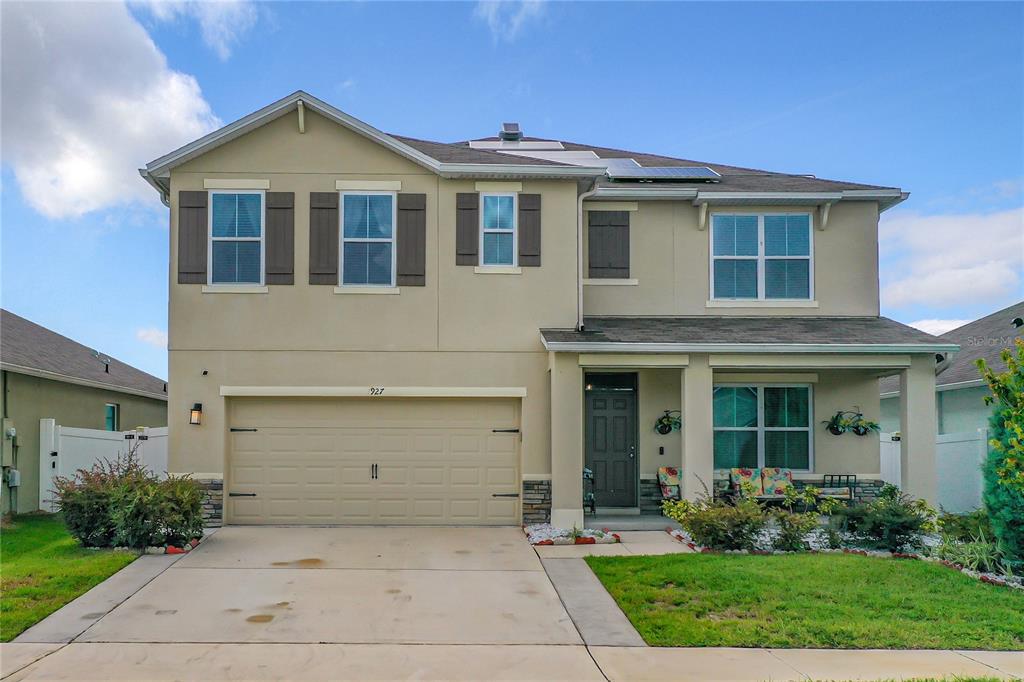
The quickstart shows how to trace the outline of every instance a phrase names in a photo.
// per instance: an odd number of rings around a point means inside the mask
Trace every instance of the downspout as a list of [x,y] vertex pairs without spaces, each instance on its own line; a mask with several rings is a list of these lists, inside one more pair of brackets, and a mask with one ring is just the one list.
[[595,180],[590,190],[582,193],[578,196],[577,221],[577,316],[576,331],[584,331],[584,312],[583,289],[584,270],[583,249],[583,234],[584,224],[583,201],[597,193],[596,180]]

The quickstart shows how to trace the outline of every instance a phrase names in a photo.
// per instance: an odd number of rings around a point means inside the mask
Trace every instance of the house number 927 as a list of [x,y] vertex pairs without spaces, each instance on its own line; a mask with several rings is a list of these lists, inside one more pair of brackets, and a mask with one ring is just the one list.
[[384,387],[375,387],[371,386],[369,389],[369,395],[374,396],[378,396],[383,395],[385,390]]

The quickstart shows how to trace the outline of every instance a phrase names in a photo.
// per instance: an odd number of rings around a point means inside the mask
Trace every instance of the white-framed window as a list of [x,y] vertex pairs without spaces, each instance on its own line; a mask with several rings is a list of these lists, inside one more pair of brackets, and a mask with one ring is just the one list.
[[513,193],[482,193],[481,198],[480,260],[482,266],[517,266],[518,239],[517,230],[517,196]]
[[395,283],[395,271],[396,193],[384,191],[355,191],[341,193],[341,230],[340,279],[341,286],[372,286],[393,287]]
[[713,390],[713,435],[714,467],[720,469],[738,468],[782,467],[800,471],[811,471],[813,467],[813,407],[811,386],[771,384],[756,385],[716,384]]
[[716,213],[711,216],[711,299],[724,300],[813,300],[813,250],[811,217],[809,213],[753,214],[734,214]]
[[216,285],[262,285],[264,276],[264,192],[260,190],[233,190],[229,191],[211,191],[209,205],[210,245],[208,252],[209,283]]

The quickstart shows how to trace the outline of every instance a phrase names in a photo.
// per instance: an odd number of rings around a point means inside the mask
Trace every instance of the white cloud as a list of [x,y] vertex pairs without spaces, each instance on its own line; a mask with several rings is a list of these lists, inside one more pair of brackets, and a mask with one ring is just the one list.
[[168,336],[167,332],[153,327],[148,328],[138,328],[135,335],[138,340],[161,349],[166,349],[168,342]]
[[935,335],[940,335],[966,324],[971,320],[951,319],[923,319],[908,323],[909,325],[927,333]]
[[491,32],[495,42],[513,42],[527,23],[539,19],[547,11],[543,0],[482,0],[474,7],[474,16],[485,22]]
[[912,213],[894,214],[883,219],[880,225],[880,246],[885,272],[895,273],[883,279],[881,295],[883,305],[899,308],[917,305],[939,306],[994,301],[1018,294],[1024,289],[1024,207],[989,213],[927,215]]
[[2,156],[14,173],[23,196],[32,207],[50,218],[77,216],[90,211],[136,201],[153,203],[157,194],[138,177],[137,167],[219,126],[194,77],[168,68],[166,58],[122,3],[9,2],[0,4],[2,15]]
[[200,28],[203,42],[217,54],[222,61],[230,57],[232,50],[255,25],[258,18],[257,10],[253,2],[246,0],[142,0],[133,3],[148,10],[155,19],[166,22],[182,19],[194,19]]

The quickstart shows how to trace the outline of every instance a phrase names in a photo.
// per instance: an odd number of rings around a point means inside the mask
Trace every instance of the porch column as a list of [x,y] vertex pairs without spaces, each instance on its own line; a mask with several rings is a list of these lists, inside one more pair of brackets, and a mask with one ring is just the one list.
[[552,501],[551,524],[561,528],[583,528],[582,487],[583,461],[583,372],[576,355],[569,353],[551,353],[549,357],[551,396],[551,449]]
[[713,470],[712,392],[713,388],[712,372],[707,355],[691,355],[688,367],[681,372],[683,417],[682,424],[683,437],[682,478],[682,495],[689,500],[695,500],[705,493],[705,485],[709,495],[713,493]]
[[911,364],[909,368],[902,370],[900,377],[901,459],[901,488],[913,497],[923,499],[935,504],[937,491],[936,451],[937,425],[935,387],[935,360],[931,354],[916,354],[911,356]]

